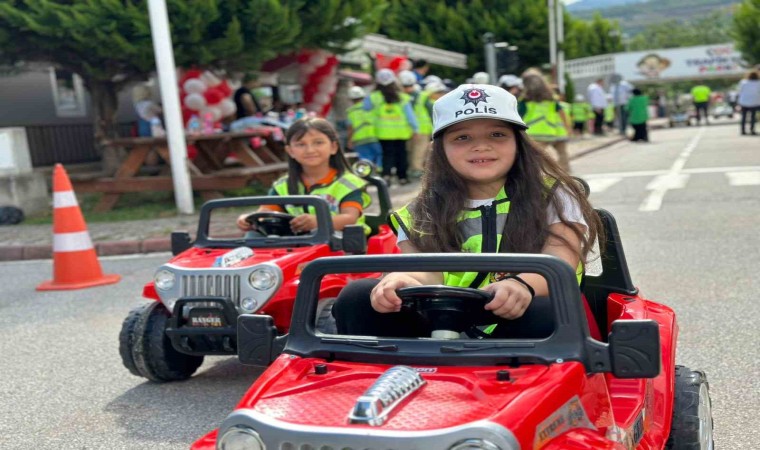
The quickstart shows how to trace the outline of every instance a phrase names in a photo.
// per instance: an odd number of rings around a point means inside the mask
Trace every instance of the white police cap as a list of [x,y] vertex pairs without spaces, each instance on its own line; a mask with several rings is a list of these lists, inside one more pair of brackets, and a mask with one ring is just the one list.
[[518,113],[517,104],[517,99],[503,88],[485,84],[463,84],[443,96],[433,104],[433,134],[435,135],[452,125],[464,121],[483,118],[501,120],[515,125],[522,129],[526,129],[527,127]]

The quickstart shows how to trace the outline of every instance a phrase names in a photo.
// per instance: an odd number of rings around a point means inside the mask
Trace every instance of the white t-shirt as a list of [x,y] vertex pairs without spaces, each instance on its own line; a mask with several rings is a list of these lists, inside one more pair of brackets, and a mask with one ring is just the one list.
[[587,89],[587,99],[588,101],[594,109],[603,109],[607,106],[607,102],[606,95],[604,91],[600,85],[596,83],[591,83]]
[[[580,224],[587,228],[587,224],[584,218],[578,202],[564,187],[556,190],[554,195],[562,206],[564,219],[569,222]],[[553,203],[550,202],[547,208],[547,223],[550,225],[561,222]],[[467,208],[475,208],[486,205],[491,205],[495,198],[480,200],[467,200]],[[398,228],[397,244],[409,239],[402,228]],[[504,230],[498,230],[500,234]]]

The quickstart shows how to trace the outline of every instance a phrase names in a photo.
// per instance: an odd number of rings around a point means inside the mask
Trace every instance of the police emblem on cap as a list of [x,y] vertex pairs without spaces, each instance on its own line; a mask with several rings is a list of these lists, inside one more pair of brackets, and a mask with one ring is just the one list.
[[487,103],[487,98],[490,97],[483,89],[475,88],[471,88],[469,89],[465,89],[463,94],[461,98],[465,101],[464,105],[471,104],[476,108],[480,102]]

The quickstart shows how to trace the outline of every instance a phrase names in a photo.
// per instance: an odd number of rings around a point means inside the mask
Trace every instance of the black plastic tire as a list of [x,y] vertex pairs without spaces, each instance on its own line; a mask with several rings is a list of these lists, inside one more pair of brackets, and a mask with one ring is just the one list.
[[165,332],[170,314],[161,302],[151,302],[143,307],[139,313],[133,329],[132,358],[135,367],[141,376],[156,382],[178,381],[189,378],[203,362],[204,356],[188,355],[177,351],[172,345],[170,340]]
[[143,304],[131,310],[123,322],[121,330],[119,334],[119,351],[123,364],[133,375],[142,376],[142,375],[135,364],[132,354],[134,343],[134,332],[136,324],[143,312],[149,304]]
[[671,450],[714,450],[713,435],[712,403],[709,396],[709,385],[705,374],[700,371],[695,371],[683,366],[676,366],[675,379],[673,414],[670,434],[665,448]]
[[332,309],[337,298],[326,298],[318,302],[316,317],[316,330],[325,334],[337,334],[336,320],[332,315]]
[[19,208],[14,206],[2,206],[0,209],[0,225],[14,225],[20,223],[24,220],[24,215],[23,211]]

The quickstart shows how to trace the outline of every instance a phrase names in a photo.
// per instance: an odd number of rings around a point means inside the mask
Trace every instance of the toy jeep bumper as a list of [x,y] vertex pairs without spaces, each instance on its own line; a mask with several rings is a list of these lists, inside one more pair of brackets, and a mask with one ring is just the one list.
[[190,297],[178,299],[175,304],[173,313],[166,332],[176,350],[183,353],[193,355],[235,355],[237,350],[237,319],[238,313],[233,303],[229,298],[219,297]]

